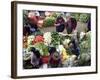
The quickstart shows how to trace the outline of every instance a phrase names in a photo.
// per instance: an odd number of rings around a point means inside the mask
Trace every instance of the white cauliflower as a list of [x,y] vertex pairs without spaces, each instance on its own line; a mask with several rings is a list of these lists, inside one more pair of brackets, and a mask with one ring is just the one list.
[[70,39],[65,39],[63,42],[64,45],[68,44],[70,41]]
[[69,43],[71,40],[69,39],[65,39],[63,42],[64,47],[67,48]]
[[47,46],[51,43],[52,37],[51,36],[51,32],[46,32],[46,34],[45,32],[43,36],[45,45],[47,45]]

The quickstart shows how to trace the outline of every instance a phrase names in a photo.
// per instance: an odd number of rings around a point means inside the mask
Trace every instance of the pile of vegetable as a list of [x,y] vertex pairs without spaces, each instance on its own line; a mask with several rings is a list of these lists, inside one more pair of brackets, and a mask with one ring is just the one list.
[[[74,30],[72,34],[65,34],[61,32],[52,32],[53,31],[51,30],[55,28],[53,28],[49,31],[52,31],[50,32],[39,30],[43,28],[43,27],[54,27],[54,25],[58,16],[59,16],[63,17],[66,22],[67,20],[67,18],[70,17],[75,18],[77,22],[84,23],[89,23],[89,20],[91,15],[87,13],[70,13],[68,12],[66,16],[66,12],[59,12],[39,11],[32,11],[24,10],[23,13],[23,27],[25,27],[25,31],[23,28],[23,33],[24,31],[26,35],[23,35],[23,65],[25,69],[30,69],[32,68],[32,64],[30,62],[33,53],[34,55],[36,54],[41,56],[37,58],[41,58],[43,59],[39,59],[44,62],[44,64],[47,63],[47,65],[51,56],[50,49],[51,47],[55,48],[55,52],[54,52],[57,58],[58,53],[59,54],[62,62],[61,62],[62,67],[66,67],[81,66],[87,66],[91,65],[91,32],[81,32],[77,33],[77,31],[74,35]],[[33,32],[30,33],[32,25],[30,24],[33,23],[34,23],[34,27],[38,28]],[[33,47],[35,49],[32,51]],[[36,62],[38,59],[35,59]],[[51,53],[53,51],[52,49]],[[34,57],[36,58],[35,55]],[[90,25],[89,27],[91,27]],[[36,52],[35,50],[36,48]],[[29,28],[26,28],[27,27]],[[48,30],[49,28],[48,29],[46,28]]]
[[80,40],[80,45],[79,43],[80,49],[80,53],[79,62],[79,66],[90,66],[91,64],[91,32],[86,32],[88,33],[85,33],[83,38]]
[[61,41],[61,38],[58,32],[52,32],[51,34],[52,38],[51,45],[55,47],[59,45],[60,45]]
[[55,21],[55,17],[46,17],[43,22],[43,27],[49,27],[54,26]]
[[81,22],[87,23],[88,20],[90,15],[88,14],[84,14],[86,13],[82,14],[81,13],[79,20]]
[[72,13],[71,16],[77,20],[78,21],[79,21],[80,15],[80,13]]
[[[63,65],[68,67],[68,66],[85,66],[90,65],[91,61],[91,53],[90,55],[91,51],[91,32],[83,33],[83,32],[78,34],[79,36],[78,43],[80,44],[74,44],[76,47],[75,49],[77,49],[77,46],[78,47],[80,51],[79,56],[76,55],[75,51],[76,52],[75,50],[73,53],[74,48],[73,45],[73,38],[76,39],[73,36],[73,34],[70,34],[64,35],[57,32],[47,32],[45,33],[44,33],[40,35],[35,35],[37,36],[32,35],[27,38],[28,40],[28,45],[26,46],[28,46],[26,49],[27,51],[24,52],[24,58],[25,62],[29,60],[30,59],[29,55],[30,57],[30,52],[29,52],[32,47],[36,48],[39,52],[40,52],[41,56],[47,56],[51,55],[49,53],[49,48],[51,47],[55,47],[60,54],[61,54],[62,62]],[[77,62],[77,63],[72,62],[76,60],[73,59],[76,59],[76,56],[78,61]],[[69,63],[71,59],[72,64],[71,62],[70,65],[69,64]],[[25,48],[23,49],[25,50]]]
[[80,44],[81,53],[90,53],[91,47],[91,32],[87,32],[84,36],[80,41],[80,43],[79,46]]
[[85,23],[87,23],[89,19],[90,15],[91,14],[85,13],[71,13],[71,16],[77,20],[78,21]]
[[38,51],[39,49],[39,51],[41,54],[41,56],[48,56],[49,54],[48,55],[49,51],[48,53],[48,48],[43,42],[39,42],[39,43],[34,44],[34,46]]

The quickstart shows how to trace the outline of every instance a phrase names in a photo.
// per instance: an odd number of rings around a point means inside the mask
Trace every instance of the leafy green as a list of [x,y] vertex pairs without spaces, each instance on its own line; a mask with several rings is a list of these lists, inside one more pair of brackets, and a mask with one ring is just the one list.
[[84,40],[81,40],[79,45],[81,50],[81,54],[84,53],[90,53],[91,49],[91,32],[88,32],[83,39]]
[[48,49],[48,48],[44,43],[40,42],[39,43],[35,43],[34,46],[35,48],[39,50],[42,56],[48,56],[48,52],[49,54]]
[[90,16],[89,14],[84,13],[80,14],[80,16],[79,21],[82,22],[86,23],[88,20]]
[[87,23],[88,20],[90,16],[90,14],[86,13],[71,13],[71,16],[74,18],[78,21],[85,23]]
[[71,13],[71,16],[77,20],[78,21],[79,21],[80,15],[80,13]]
[[55,18],[53,17],[46,17],[43,22],[43,27],[47,27],[54,26],[55,20]]
[[51,40],[52,45],[56,47],[58,44],[59,46],[61,42],[61,38],[58,32],[52,32],[51,34],[52,38],[52,42]]

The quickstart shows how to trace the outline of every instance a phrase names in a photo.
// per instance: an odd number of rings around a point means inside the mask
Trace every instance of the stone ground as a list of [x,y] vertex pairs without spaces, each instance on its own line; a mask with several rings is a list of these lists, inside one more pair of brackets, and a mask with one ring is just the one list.
[[[87,24],[85,23],[78,22],[77,25],[76,30],[77,28],[78,32],[81,32],[86,30]],[[43,32],[49,32],[56,31],[56,28],[53,26],[49,27],[47,27],[43,28],[45,27],[41,28],[42,33]],[[66,29],[64,29],[64,33],[66,33]]]

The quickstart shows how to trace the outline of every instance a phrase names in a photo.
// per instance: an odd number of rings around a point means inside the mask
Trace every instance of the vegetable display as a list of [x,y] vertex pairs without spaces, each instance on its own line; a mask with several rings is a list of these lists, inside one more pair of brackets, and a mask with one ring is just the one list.
[[82,22],[87,23],[88,19],[89,19],[89,15],[84,13],[85,14],[81,14],[80,17],[79,21]]
[[47,27],[54,26],[55,20],[55,18],[53,17],[46,17],[44,21],[43,22],[43,27]]
[[49,54],[48,55],[49,51],[48,53],[48,47],[42,42],[38,42],[40,43],[37,43],[33,46],[38,50],[39,50],[42,56],[48,56]]
[[59,32],[52,32],[51,37],[52,35],[52,40],[51,43],[53,44],[50,44],[56,47],[58,45],[60,45],[61,39],[59,34],[57,33]]
[[[24,27],[22,32],[26,34],[23,34],[23,65],[25,69],[38,68],[44,68],[44,64],[45,65],[49,68],[50,67],[54,68],[57,67],[68,67],[83,66],[87,66],[91,65],[91,31],[88,30],[88,32],[82,30],[81,32],[80,28],[81,26],[84,27],[88,27],[88,26],[86,26],[90,18],[90,14],[86,13],[72,13],[60,12],[42,11],[38,11],[39,15],[36,15],[35,11],[27,12],[29,11],[24,11],[23,16],[24,20],[23,21],[24,24],[23,25]],[[63,19],[61,19],[57,20],[58,17]],[[82,25],[82,23],[85,24],[86,24],[86,25]],[[35,28],[35,32],[34,30]]]
[[71,16],[76,19],[76,20],[81,22],[86,23],[88,22],[90,15],[86,13],[72,13]]

